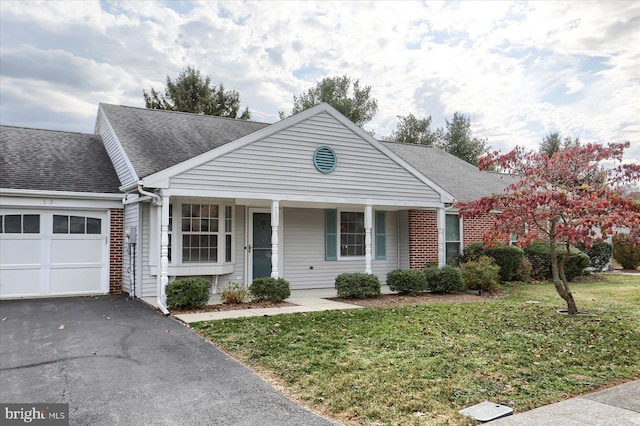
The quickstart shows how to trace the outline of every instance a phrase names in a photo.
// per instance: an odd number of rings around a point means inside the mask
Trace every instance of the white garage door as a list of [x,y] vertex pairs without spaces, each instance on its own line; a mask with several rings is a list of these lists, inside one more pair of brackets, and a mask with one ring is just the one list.
[[88,294],[103,294],[108,292],[108,234],[107,217],[106,212],[75,211],[20,210],[1,209],[0,214],[0,298],[50,296]]

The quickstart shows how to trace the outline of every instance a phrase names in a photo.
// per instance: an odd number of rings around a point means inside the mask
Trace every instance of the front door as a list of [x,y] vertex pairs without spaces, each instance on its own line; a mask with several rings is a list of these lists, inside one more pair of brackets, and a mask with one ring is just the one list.
[[270,277],[272,269],[271,259],[272,253],[271,237],[272,233],[271,222],[271,214],[264,212],[252,212],[250,239],[250,256],[252,276],[251,280],[258,278]]

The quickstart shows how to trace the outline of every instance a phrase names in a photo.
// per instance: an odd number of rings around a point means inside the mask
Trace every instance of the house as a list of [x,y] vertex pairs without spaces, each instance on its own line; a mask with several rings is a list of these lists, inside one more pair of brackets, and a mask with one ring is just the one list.
[[[447,258],[459,254],[462,247],[481,239],[483,230],[491,226],[491,220],[461,221],[452,205],[455,200],[468,200],[502,190],[507,184],[499,175],[484,172],[435,148],[378,141],[325,103],[273,124],[183,113],[99,104],[95,136],[2,127],[3,176],[0,182],[3,216],[41,214],[40,237],[32,235],[33,247],[57,233],[48,229],[60,221],[58,208],[69,212],[68,216],[98,219],[109,225],[100,231],[109,245],[121,248],[121,253],[109,252],[109,262],[120,271],[122,290],[138,297],[156,296],[162,304],[165,286],[171,279],[198,275],[212,281],[214,292],[230,282],[250,283],[255,277],[285,277],[294,289],[333,287],[336,275],[345,272],[375,273],[384,283],[387,272],[399,268],[421,268],[429,262],[444,264]],[[23,281],[20,250],[27,250],[24,236],[5,231],[0,232],[1,250],[16,254],[7,261],[0,259],[0,297],[65,294],[41,283],[37,291],[22,292],[19,284],[5,286],[4,281]],[[35,193],[30,186],[29,161],[35,157],[52,170],[39,183]],[[65,145],[75,143],[91,153],[78,154]],[[39,279],[55,270],[41,262]],[[69,186],[58,183],[56,173],[63,175]],[[30,140],[30,148],[19,148],[22,139]],[[39,138],[57,141],[45,146]],[[65,174],[76,167],[89,170]],[[78,194],[84,194],[83,203],[77,204]],[[80,242],[76,249],[85,253]],[[110,218],[121,218],[121,225]],[[102,264],[103,276],[108,265]]]

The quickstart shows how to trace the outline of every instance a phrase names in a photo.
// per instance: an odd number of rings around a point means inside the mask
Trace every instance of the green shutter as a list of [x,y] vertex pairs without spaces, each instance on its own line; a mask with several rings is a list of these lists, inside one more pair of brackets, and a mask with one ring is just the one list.
[[337,261],[337,209],[325,209],[325,261]]
[[375,211],[375,259],[380,260],[386,260],[386,211]]

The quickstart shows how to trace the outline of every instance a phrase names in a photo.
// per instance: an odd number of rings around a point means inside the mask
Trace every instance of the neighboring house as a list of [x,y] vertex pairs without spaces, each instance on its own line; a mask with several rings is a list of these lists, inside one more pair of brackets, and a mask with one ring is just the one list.
[[[457,200],[468,200],[502,190],[506,185],[499,175],[485,172],[435,148],[378,141],[325,103],[273,124],[260,123],[209,116],[99,104],[95,135],[75,135],[94,141],[102,141],[118,177],[125,239],[120,267],[127,271],[122,278],[123,290],[139,297],[157,296],[162,303],[166,282],[183,276],[202,276],[212,281],[214,292],[230,282],[250,283],[254,278],[269,276],[286,278],[294,289],[333,287],[336,275],[345,272],[364,272],[376,274],[384,282],[387,272],[399,268],[421,268],[430,262],[445,264],[447,257],[459,254],[462,247],[481,239],[482,230],[491,226],[491,219],[461,222],[451,204]],[[98,147],[95,156],[104,155],[104,148]],[[19,192],[19,183],[13,182],[11,188]],[[52,151],[37,153],[41,156],[54,155]],[[62,140],[58,149],[64,151]]]
[[0,126],[0,297],[23,297],[86,294],[102,294],[122,291],[122,226],[123,212],[122,197],[117,176],[99,136],[56,131]]

